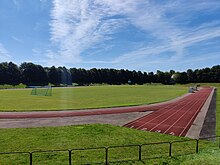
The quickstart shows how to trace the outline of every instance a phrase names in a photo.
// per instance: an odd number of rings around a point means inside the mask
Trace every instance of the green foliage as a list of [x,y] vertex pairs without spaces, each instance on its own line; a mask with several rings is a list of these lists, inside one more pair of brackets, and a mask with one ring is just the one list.
[[197,70],[188,69],[187,72],[175,72],[173,69],[168,72],[163,72],[158,70],[156,74],[152,72],[131,71],[122,69],[118,70],[105,68],[106,69],[99,69],[93,68],[88,70],[81,68],[72,68],[68,69],[64,67],[60,67],[56,68],[55,66],[49,67],[45,67],[30,62],[26,62],[22,63],[19,67],[15,64],[11,62],[2,62],[0,65],[0,84],[5,84],[16,85],[22,83],[30,86],[37,85],[41,86],[46,85],[49,83],[56,85],[54,86],[67,85],[72,85],[72,83],[76,83],[80,85],[99,84],[107,84],[116,85],[127,84],[130,79],[129,84],[137,84],[141,85],[147,83],[152,83],[173,84],[174,82],[171,78],[172,75],[179,74],[178,78],[176,78],[176,82],[182,84],[189,83],[212,82],[220,82],[220,65],[216,65],[211,68],[195,69]]
[[42,86],[43,85],[47,85],[48,83],[47,78],[47,74],[45,69],[40,65],[36,65],[32,63],[28,62],[30,63],[27,63],[25,62],[21,64],[20,68],[23,78],[22,82],[25,82],[23,83],[29,86],[38,85]]
[[4,62],[0,63],[0,84],[3,85],[3,84],[18,85],[21,81],[22,83],[21,76],[22,78],[21,73],[21,72],[17,65],[11,62],[7,63],[9,62]]
[[22,88],[26,88],[26,85],[25,85],[21,83],[18,85],[7,85],[9,84],[0,85],[0,89],[13,89]]

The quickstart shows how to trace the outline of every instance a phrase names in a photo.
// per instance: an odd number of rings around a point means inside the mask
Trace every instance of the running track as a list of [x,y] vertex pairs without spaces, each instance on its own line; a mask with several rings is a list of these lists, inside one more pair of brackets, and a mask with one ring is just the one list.
[[203,88],[198,91],[169,104],[166,104],[162,106],[156,111],[153,112],[148,115],[142,117],[126,124],[124,125],[125,127],[134,128],[139,130],[143,130],[148,131],[157,132],[179,136],[185,136],[187,132],[193,123],[198,114],[209,96],[213,89],[214,88]]
[[116,114],[133,112],[137,112],[154,111],[148,115],[147,115],[128,123],[123,126],[127,127],[142,130],[151,131],[174,135],[179,136],[185,136],[187,132],[193,123],[199,112],[213,89],[214,88],[202,88],[195,93],[185,95],[185,96],[177,99],[162,103],[156,104],[139,106],[129,107],[110,108],[104,109],[83,110],[79,111],[63,111],[25,112],[0,112],[0,119],[8,119],[31,118],[44,118],[61,117],[82,116],[97,115],[112,114]]
[[149,105],[136,106],[126,107],[106,108],[100,109],[80,110],[59,111],[45,111],[25,112],[0,112],[0,119],[6,119],[33,118],[44,118],[63,117],[83,116],[95,115],[114,114],[127,113],[136,112],[155,111],[164,106],[168,105],[174,101],[175,100]]

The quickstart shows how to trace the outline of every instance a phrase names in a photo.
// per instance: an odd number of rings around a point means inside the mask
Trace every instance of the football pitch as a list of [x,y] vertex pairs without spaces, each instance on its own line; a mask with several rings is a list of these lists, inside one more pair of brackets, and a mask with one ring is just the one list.
[[0,111],[29,111],[68,110],[70,110],[96,108],[116,107],[138,105],[149,104],[166,101],[177,97],[187,93],[187,87],[181,86],[150,85],[123,85],[119,86],[115,85],[107,85],[103,86],[91,86],[83,87],[61,88],[52,88],[52,96],[41,96],[31,95],[31,89],[7,90],[0,90]]

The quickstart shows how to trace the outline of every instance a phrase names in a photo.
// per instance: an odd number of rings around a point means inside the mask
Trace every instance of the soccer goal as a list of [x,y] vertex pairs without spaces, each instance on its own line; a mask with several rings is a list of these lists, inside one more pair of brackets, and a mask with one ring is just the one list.
[[31,87],[33,88],[31,92],[31,95],[46,96],[52,96],[52,87],[50,86],[35,86]]

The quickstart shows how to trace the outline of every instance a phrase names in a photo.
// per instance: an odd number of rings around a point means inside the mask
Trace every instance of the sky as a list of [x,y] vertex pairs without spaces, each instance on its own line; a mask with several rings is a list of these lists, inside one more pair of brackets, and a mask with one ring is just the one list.
[[11,61],[19,65],[23,62],[31,62],[45,66],[65,66],[68,68],[107,68],[137,70],[149,72],[158,70],[165,71],[173,70],[178,71],[185,71],[188,69],[197,69],[214,66],[220,64],[220,0],[0,0],[0,62],[7,62]]

